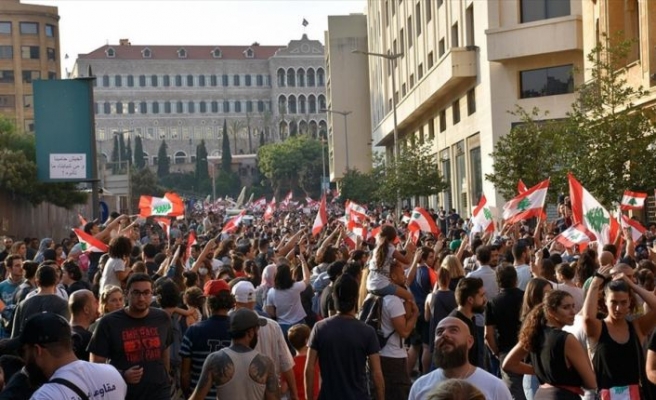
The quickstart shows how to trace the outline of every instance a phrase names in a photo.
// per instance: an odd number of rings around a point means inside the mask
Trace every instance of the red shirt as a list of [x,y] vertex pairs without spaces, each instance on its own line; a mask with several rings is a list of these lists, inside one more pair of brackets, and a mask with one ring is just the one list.
[[[295,364],[293,368],[294,375],[295,377],[299,400],[307,400],[305,396],[304,375],[306,361],[307,355],[298,355],[294,357]],[[314,399],[318,398],[320,386],[319,380],[320,376],[320,371],[318,361],[315,366],[314,375]]]

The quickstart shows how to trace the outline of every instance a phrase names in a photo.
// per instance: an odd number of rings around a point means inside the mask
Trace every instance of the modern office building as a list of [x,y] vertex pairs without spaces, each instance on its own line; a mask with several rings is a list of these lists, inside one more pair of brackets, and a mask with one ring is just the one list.
[[57,7],[27,4],[23,4],[18,0],[0,0],[0,114],[14,122],[19,130],[34,132],[34,120],[32,82],[38,79],[56,79],[60,77],[60,54],[58,21],[59,17]]
[[[71,76],[89,76],[90,73],[97,78],[94,90],[96,129],[98,152],[107,159],[111,156],[114,134],[122,135],[133,140],[137,135],[142,138],[147,164],[156,165],[157,152],[162,140],[167,142],[173,171],[179,170],[174,165],[195,162],[196,144],[205,139],[208,153],[213,156],[221,155],[221,138],[224,119],[227,123],[233,154],[247,154],[256,152],[261,140],[267,143],[283,140],[289,135],[300,133],[318,134],[319,130],[326,129],[326,114],[319,111],[326,106],[324,50],[322,43],[304,36],[299,40],[291,40],[287,46],[262,46],[257,43],[245,46],[133,45],[125,38],[117,45],[105,45],[87,54],[79,54]],[[252,171],[252,167],[246,164],[241,172],[246,178]]]
[[492,205],[502,206],[505,201],[483,176],[492,172],[492,160],[489,156],[499,138],[508,133],[517,120],[510,112],[519,106],[529,110],[536,106],[554,118],[563,117],[575,99],[574,88],[582,82],[583,53],[582,2],[577,0],[545,1],[540,0],[368,0],[368,14],[369,52],[388,54],[388,58],[368,55],[369,65],[373,145],[384,146],[391,157],[394,141],[394,107],[398,116],[398,137],[401,151],[410,151],[415,145],[431,142],[435,157],[435,165],[449,182],[449,189],[437,196],[421,200],[422,204],[432,207],[456,208],[462,215],[469,215],[483,192]]
[[371,171],[372,163],[371,120],[370,113],[368,60],[364,57],[354,54],[352,50],[367,51],[367,17],[363,14],[353,14],[345,16],[328,16],[328,29],[325,34],[327,80],[326,85],[328,129],[327,139],[329,159],[330,181],[339,180],[347,169],[356,169],[363,172]]

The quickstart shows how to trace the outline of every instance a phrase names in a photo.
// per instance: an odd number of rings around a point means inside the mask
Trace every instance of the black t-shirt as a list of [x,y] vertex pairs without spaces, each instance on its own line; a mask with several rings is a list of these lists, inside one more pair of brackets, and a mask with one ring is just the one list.
[[148,275],[151,276],[155,275],[159,268],[159,265],[153,261],[147,261],[143,264],[145,264],[147,271]]
[[29,382],[29,379],[23,367],[19,372],[15,373],[7,383],[4,388],[0,393],[0,400],[29,399],[37,389],[36,387],[32,387]]
[[524,292],[516,287],[511,289],[502,289],[498,295],[488,302],[486,306],[485,325],[494,325],[496,330],[497,347],[500,352],[507,353],[512,349],[517,342],[519,331],[521,326],[520,315]]
[[309,347],[317,351],[322,382],[319,394],[319,400],[359,400],[368,398],[365,367],[368,356],[380,352],[378,340],[373,328],[354,318],[340,316],[338,315],[320,321],[314,326],[309,339]]
[[325,287],[321,294],[320,301],[320,306],[321,314],[322,318],[329,318],[329,311],[335,312],[335,307],[334,302],[332,298],[333,289],[332,285],[328,285],[330,286]]
[[472,365],[479,366],[478,343],[477,341],[476,326],[475,320],[469,318],[456,309],[449,314],[450,317],[455,317],[462,320],[469,327],[470,333],[474,339],[473,344],[469,351],[468,356],[469,360]]
[[91,290],[91,286],[88,282],[80,280],[81,281],[76,281],[66,288],[66,290],[69,295],[78,290],[84,290],[82,289]]
[[87,350],[87,348],[92,336],[91,332],[78,325],[74,325],[76,326],[72,326],[72,337],[73,349],[76,356],[79,360],[89,361],[89,353]]
[[100,320],[88,347],[89,352],[108,359],[109,363],[121,371],[137,366],[143,367],[143,375],[141,381],[137,384],[128,384],[126,400],[148,399],[153,400],[170,400],[170,387],[169,378],[163,362],[164,352],[168,351],[173,339],[171,320],[167,312],[151,307],[148,314],[145,318],[134,318],[127,314],[124,309],[119,310],[106,315]]

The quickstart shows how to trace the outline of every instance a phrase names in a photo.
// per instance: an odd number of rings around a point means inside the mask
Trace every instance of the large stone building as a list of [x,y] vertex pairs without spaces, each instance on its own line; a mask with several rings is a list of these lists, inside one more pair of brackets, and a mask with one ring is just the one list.
[[[87,54],[79,55],[72,73],[73,77],[94,75],[97,79],[94,90],[96,129],[99,157],[111,158],[114,134],[132,138],[142,137],[147,164],[156,165],[158,149],[162,140],[167,142],[173,171],[181,170],[182,165],[195,161],[196,144],[205,139],[209,156],[221,155],[221,137],[224,119],[227,123],[233,154],[247,154],[256,152],[261,140],[267,143],[281,140],[291,134],[308,133],[316,136],[321,129],[326,130],[326,114],[319,111],[325,107],[325,88],[324,49],[322,43],[304,36],[299,40],[293,40],[286,46],[262,46],[256,43],[249,46],[172,46],[132,45],[126,38],[117,45],[105,45]],[[250,164],[239,169],[246,178],[252,171]]]
[[16,123],[17,128],[26,132],[34,132],[34,124],[32,81],[39,79],[56,79],[60,77],[59,17],[57,7],[23,4],[18,0],[0,0],[0,114]]
[[[483,192],[492,205],[502,206],[504,201],[491,183],[484,179],[485,174],[493,172],[490,154],[499,138],[508,133],[518,119],[507,112],[514,110],[517,105],[529,110],[536,106],[554,118],[562,118],[575,100],[574,88],[582,82],[583,53],[582,2],[578,0],[547,1],[543,0],[368,0],[369,52],[388,54],[402,54],[394,62],[382,57],[369,56],[369,64],[372,135],[374,146],[384,146],[391,156],[394,142],[394,105],[398,116],[398,136],[401,149],[410,149],[415,145],[427,142],[432,144],[436,165],[449,183],[449,189],[437,196],[420,200],[424,205],[458,209],[462,215],[469,215]],[[392,75],[396,78],[396,91],[392,87]]]

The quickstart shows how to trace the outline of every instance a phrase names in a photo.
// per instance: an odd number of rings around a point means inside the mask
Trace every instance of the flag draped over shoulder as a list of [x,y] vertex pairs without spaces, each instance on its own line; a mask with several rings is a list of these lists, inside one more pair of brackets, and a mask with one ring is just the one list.
[[603,245],[612,243],[619,233],[619,223],[576,179],[571,172],[568,176],[570,196],[572,207],[572,216],[574,223],[580,223],[593,233],[597,241]]
[[621,207],[620,205],[621,210],[636,210],[644,208],[646,197],[647,199],[647,193],[633,192],[628,190],[624,192],[621,202]]
[[166,192],[162,198],[151,196],[141,196],[139,202],[140,216],[144,217],[155,216],[169,216],[176,217],[184,214],[184,202],[176,193]]
[[506,203],[503,208],[503,219],[508,223],[514,223],[526,219],[543,216],[543,209],[546,199],[550,180],[548,179],[543,181],[517,196]]
[[72,229],[78,238],[80,244],[82,248],[83,252],[96,252],[105,253],[109,251],[108,245],[79,229]]

